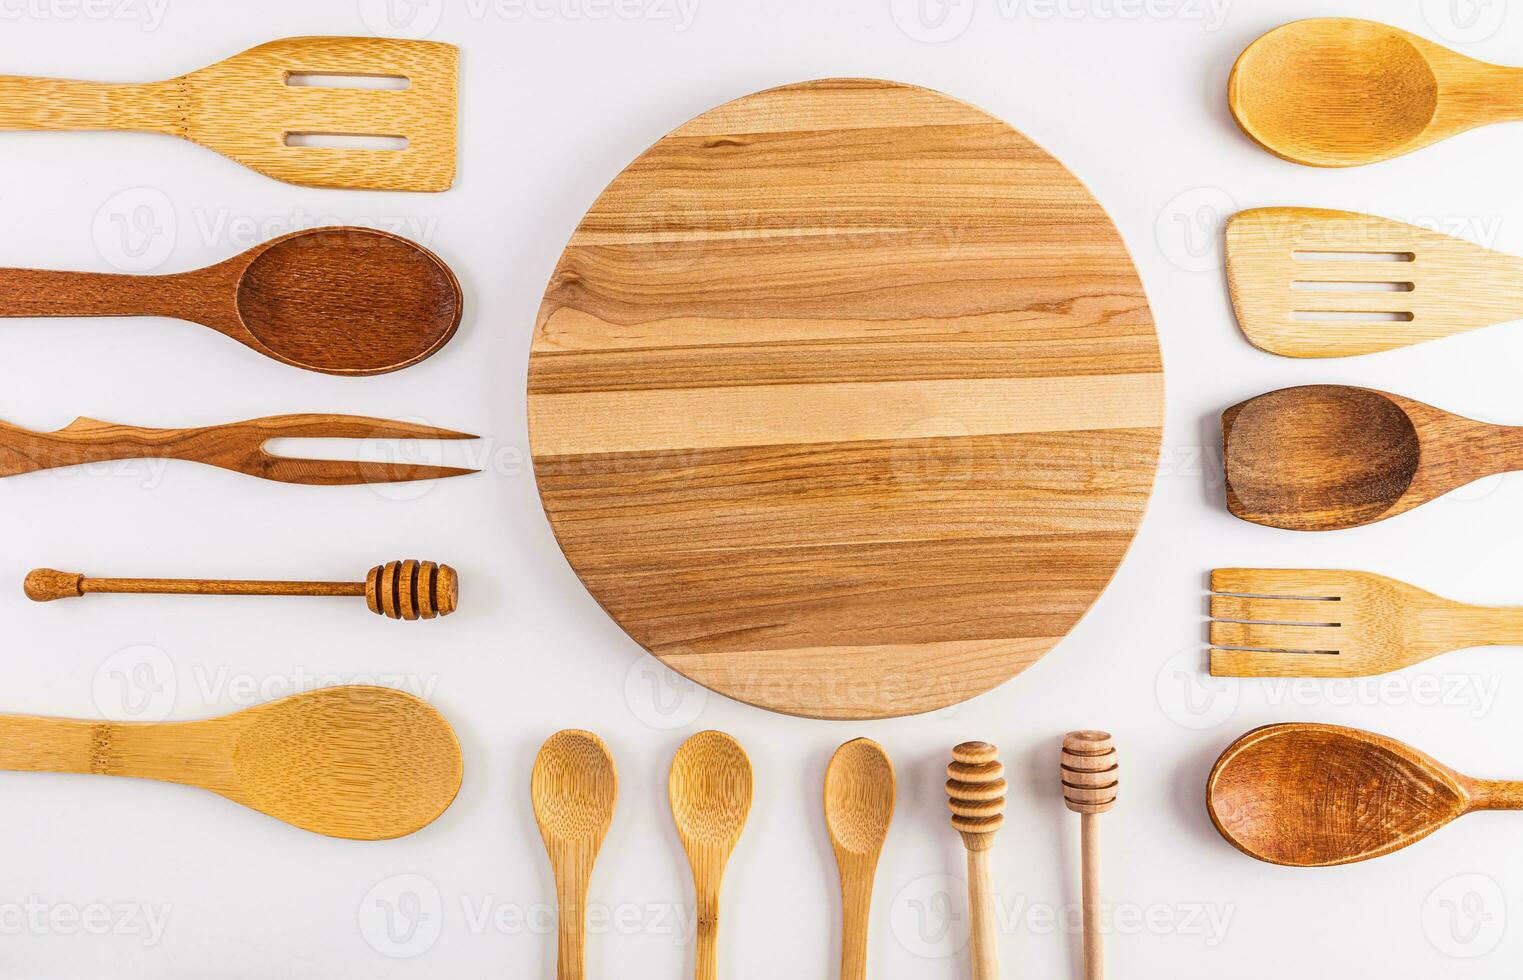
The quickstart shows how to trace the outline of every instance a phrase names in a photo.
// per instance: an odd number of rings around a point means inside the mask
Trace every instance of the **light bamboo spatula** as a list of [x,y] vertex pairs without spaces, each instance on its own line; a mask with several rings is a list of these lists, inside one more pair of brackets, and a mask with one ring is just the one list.
[[859,738],[840,746],[825,772],[824,803],[826,822],[837,861],[842,893],[841,980],[866,980],[866,963],[870,908],[876,869],[895,808],[896,780],[893,764],[882,747],[871,739]]
[[1228,220],[1225,238],[1228,281],[1237,319],[1245,335],[1258,348],[1275,354],[1307,358],[1340,357],[1395,349],[1523,317],[1523,259],[1497,252],[1465,240],[1395,221],[1355,212],[1274,206],[1241,212]]
[[534,765],[531,782],[531,797],[540,832],[552,865],[556,885],[558,926],[557,980],[581,980],[585,975],[585,950],[587,903],[591,876],[599,852],[611,824],[618,797],[618,773],[608,749],[599,737],[587,731],[567,730],[555,734],[543,744]]
[[1394,579],[1364,572],[1336,570],[1218,569],[1212,573],[1210,672],[1216,676],[1263,677],[1361,677],[1393,672],[1453,650],[1492,645],[1523,645],[1523,609],[1489,608],[1453,602]]
[[1492,65],[1473,59],[1405,31],[1376,22],[1346,18],[1323,18],[1292,22],[1263,35],[1244,51],[1230,75],[1228,100],[1234,116],[1247,135],[1275,155],[1302,164],[1327,167],[1353,166],[1389,159],[1488,123],[1523,119],[1523,69]]
[[463,766],[459,744],[449,723],[430,705],[402,691],[370,686],[348,686],[311,691],[207,721],[167,723],[127,723],[0,715],[0,770],[126,776],[201,787],[304,830],[335,837],[358,840],[385,840],[411,834],[433,822],[451,805],[461,787]]
[[[379,190],[444,191],[451,186],[455,174],[458,48],[444,43],[367,37],[300,37],[269,42],[208,67],[164,82],[113,84],[46,78],[0,77],[0,130],[126,130],[162,133],[195,142],[275,179],[306,186]],[[334,136],[385,140],[386,146],[310,145]],[[395,88],[371,89],[340,85],[344,78],[401,80]]]
[[753,797],[753,775],[748,756],[736,740],[723,732],[707,731],[692,736],[679,748],[671,767],[669,779],[669,800],[677,830],[689,859],[695,886],[696,920],[695,980],[714,980],[717,976],[717,945],[721,891],[726,865],[745,827]]

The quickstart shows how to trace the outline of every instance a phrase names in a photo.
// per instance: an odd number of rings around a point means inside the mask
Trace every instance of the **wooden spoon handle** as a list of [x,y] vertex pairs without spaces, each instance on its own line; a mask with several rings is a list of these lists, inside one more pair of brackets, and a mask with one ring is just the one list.
[[[152,276],[6,268],[0,270],[0,317],[55,317],[154,316],[181,317],[181,311],[193,308],[187,304],[198,295],[202,304],[214,306],[203,290],[187,295],[185,276]],[[143,234],[148,230],[123,228],[122,233]],[[216,301],[226,303],[226,297],[216,297]]]
[[555,869],[558,909],[557,980],[585,980],[585,932],[587,899],[593,854],[585,861],[574,858],[569,861],[570,867]]
[[865,980],[870,908],[873,880],[872,871],[843,865],[841,877],[842,905],[842,937],[840,980]]
[[997,944],[997,924],[994,912],[990,851],[988,848],[967,851],[971,945],[971,980],[1000,980]]
[[717,980],[717,943],[719,920],[719,901],[718,884],[699,883],[696,887],[696,931],[695,980]]
[[228,760],[210,758],[200,749],[208,743],[191,731],[201,727],[194,723],[168,724],[106,722],[31,716],[0,715],[0,771],[45,772],[126,776],[201,786],[215,790],[227,783]]
[[181,85],[174,81],[139,84],[114,84],[47,78],[0,76],[0,130],[62,131],[93,130],[131,130],[183,135],[187,124],[179,97]]
[[1471,779],[1464,781],[1473,799],[1471,810],[1523,810],[1523,782],[1500,780],[1480,780]]

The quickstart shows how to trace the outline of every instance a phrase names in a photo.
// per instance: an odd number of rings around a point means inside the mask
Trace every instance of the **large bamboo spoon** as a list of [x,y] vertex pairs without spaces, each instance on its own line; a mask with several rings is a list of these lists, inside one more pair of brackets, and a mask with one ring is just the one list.
[[1281,865],[1315,867],[1346,864],[1377,857],[1408,846],[1464,814],[1479,810],[1523,810],[1523,783],[1473,779],[1459,774],[1401,742],[1365,731],[1321,724],[1278,724],[1248,732],[1225,751],[1212,770],[1207,785],[1207,804],[1213,824],[1230,843],[1254,858]]
[[585,975],[585,933],[587,900],[591,873],[613,817],[618,795],[618,778],[613,759],[601,739],[591,732],[570,730],[557,733],[544,743],[536,760],[531,781],[531,795],[538,825],[555,874],[559,927],[558,931],[557,980],[581,980]]
[[1118,772],[1117,755],[1112,738],[1108,733],[1096,731],[1076,731],[1065,736],[1060,759],[1060,780],[1067,808],[1081,815],[1081,887],[1083,919],[1084,980],[1104,980],[1104,968],[1100,876],[1100,845],[1098,816],[1114,807],[1117,798]]
[[997,937],[990,855],[996,833],[1003,826],[1006,784],[996,746],[982,742],[970,742],[958,745],[953,750],[946,786],[954,829],[959,832],[967,853],[970,928],[972,948],[971,980],[999,980]]
[[404,691],[354,685],[311,691],[212,720],[174,723],[125,723],[0,715],[0,770],[90,774],[136,777],[201,787],[300,828],[333,837],[361,840],[388,840],[416,832],[436,820],[454,801],[462,781],[462,757],[453,729],[434,708]]
[[717,976],[717,942],[721,888],[726,866],[745,825],[753,798],[753,777],[750,762],[742,747],[728,734],[708,730],[690,737],[679,749],[673,761],[669,779],[669,799],[676,827],[690,861],[695,887],[696,915],[695,980],[714,980]]
[[895,807],[896,781],[893,765],[881,745],[865,737],[844,744],[836,751],[827,770],[824,788],[825,817],[837,861],[842,890],[841,980],[865,980],[869,917],[875,873]]
[[1289,23],[1261,37],[1244,51],[1230,76],[1228,100],[1233,114],[1245,133],[1272,153],[1290,161],[1314,166],[1337,167],[1364,164],[1392,158],[1487,123],[1523,119],[1523,69],[1497,66],[1474,60],[1400,29],[1365,20],[1326,17]]
[[160,316],[186,320],[209,327],[272,359],[307,370],[336,375],[374,375],[400,370],[430,357],[452,338],[461,320],[463,302],[459,284],[450,269],[432,253],[409,240],[380,231],[349,227],[326,227],[287,234],[211,267],[164,277],[0,268],[0,317]]
[[1329,530],[1360,526],[1396,516],[1479,478],[1523,468],[1523,428],[1496,426],[1457,416],[1404,397],[1369,389],[1334,385],[1316,385],[1272,391],[1226,410],[1222,419],[1228,508],[1234,515],[1253,523],[1296,530]]

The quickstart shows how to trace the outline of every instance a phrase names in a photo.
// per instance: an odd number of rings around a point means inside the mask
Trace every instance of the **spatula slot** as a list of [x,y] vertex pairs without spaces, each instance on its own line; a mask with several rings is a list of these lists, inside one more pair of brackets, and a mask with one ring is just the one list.
[[285,137],[285,145],[291,147],[316,147],[353,150],[365,150],[394,152],[406,149],[410,143],[406,137],[359,134],[312,133],[288,133]]
[[1407,262],[1415,262],[1416,254],[1412,252],[1378,251],[1364,251],[1296,250],[1291,253],[1294,260],[1315,262],[1324,261],[1333,262],[1342,261],[1346,262],[1363,261]]
[[1261,653],[1291,655],[1320,656],[1339,656],[1339,650],[1316,650],[1273,648],[1254,648],[1217,645],[1216,649],[1244,653]]
[[1416,317],[1410,312],[1352,311],[1294,311],[1291,315],[1291,320],[1319,322],[1412,322]]
[[408,77],[400,75],[369,75],[311,72],[291,72],[286,75],[286,85],[294,87],[305,87],[374,90],[408,90],[412,83]]
[[1316,281],[1298,280],[1292,282],[1292,289],[1321,292],[1412,292],[1415,288],[1415,282],[1397,282],[1375,281],[1362,282],[1352,281]]

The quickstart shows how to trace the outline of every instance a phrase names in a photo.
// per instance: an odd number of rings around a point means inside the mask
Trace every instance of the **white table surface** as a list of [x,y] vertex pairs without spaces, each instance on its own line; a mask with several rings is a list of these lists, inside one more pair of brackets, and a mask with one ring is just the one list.
[[[998,741],[1010,771],[1010,818],[995,857],[1006,977],[1076,976],[1077,821],[1059,803],[1055,750],[1065,729],[1109,727],[1122,750],[1122,803],[1105,819],[1111,974],[1118,977],[1512,977],[1523,945],[1523,824],[1515,814],[1474,815],[1404,853],[1326,872],[1272,868],[1236,853],[1209,826],[1201,790],[1211,760],[1243,730],[1277,720],[1324,720],[1386,731],[1476,776],[1523,775],[1523,660],[1516,650],[1470,651],[1367,683],[1214,682],[1202,674],[1206,572],[1217,565],[1366,567],[1477,603],[1523,602],[1523,477],[1489,480],[1385,525],[1312,537],[1238,523],[1221,503],[1216,420],[1223,407],[1279,386],[1327,380],[1387,388],[1475,417],[1523,424],[1523,333],[1509,327],[1359,360],[1298,362],[1255,352],[1236,331],[1220,270],[1218,229],[1235,208],[1276,204],[1342,207],[1427,223],[1523,254],[1523,126],[1492,127],[1385,165],[1329,173],[1281,163],[1240,137],[1223,104],[1232,60],[1258,34],[1296,16],[1379,16],[1483,58],[1523,63],[1523,9],[1500,1],[920,0],[503,0],[397,0],[391,29],[382,0],[0,0],[0,71],[124,80],[168,77],[277,36],[423,32],[464,46],[459,183],[443,196],[307,190],[273,182],[193,146],[143,134],[0,136],[0,265],[167,272],[205,265],[290,228],[328,222],[374,223],[424,241],[459,272],[470,306],[458,338],[438,356],[400,375],[345,381],[282,367],[206,330],[171,321],[21,321],[0,325],[0,417],[38,428],[80,415],[173,427],[302,410],[406,417],[482,433],[483,476],[407,488],[300,489],[186,464],[67,470],[0,484],[0,712],[143,719],[210,717],[319,684],[369,680],[425,693],[458,727],[467,776],[457,805],[426,831],[395,843],[355,844],[309,835],[195,789],[84,777],[0,775],[0,978],[547,977],[554,973],[553,891],[526,790],[538,744],[562,726],[597,729],[616,751],[623,797],[594,882],[590,977],[675,978],[690,971],[689,874],[666,809],[666,766],[684,735],[710,726],[736,734],[754,758],[758,798],[726,883],[721,975],[740,978],[832,977],[838,952],[836,874],[818,805],[823,770],[836,744],[866,734],[890,749],[900,774],[899,812],[879,873],[869,957],[872,976],[929,980],[966,975],[960,845],[946,825],[941,778],[949,746],[968,737]],[[952,711],[871,725],[810,722],[773,715],[689,688],[643,656],[585,593],[553,543],[526,460],[523,375],[538,298],[571,229],[608,180],[653,140],[716,103],[776,84],[829,75],[883,76],[932,86],[991,110],[1042,143],[1090,185],[1132,248],[1153,302],[1169,376],[1167,447],[1154,501],[1133,552],[1096,608],[1054,653],[1008,685]],[[401,626],[339,601],[107,599],[35,607],[18,587],[35,564],[109,574],[341,578],[400,555],[450,561],[464,576],[463,610],[449,621]]]

